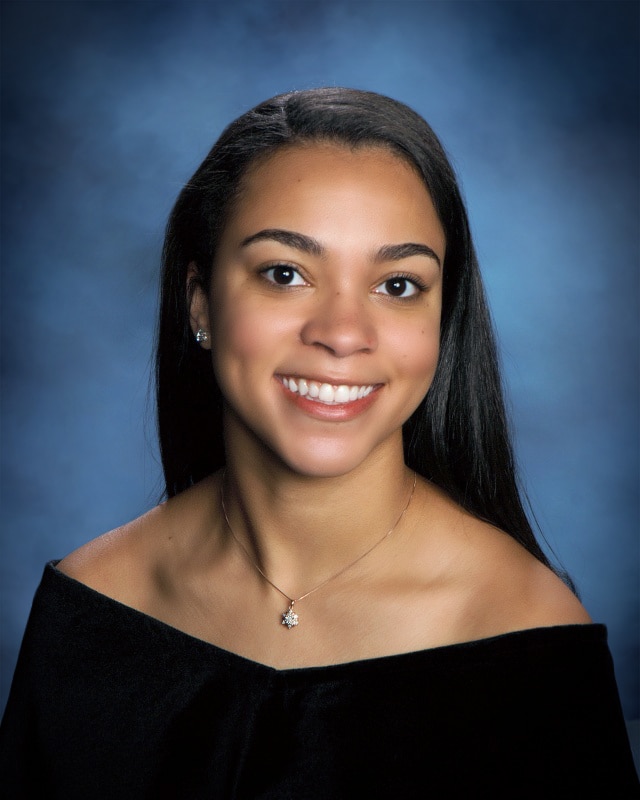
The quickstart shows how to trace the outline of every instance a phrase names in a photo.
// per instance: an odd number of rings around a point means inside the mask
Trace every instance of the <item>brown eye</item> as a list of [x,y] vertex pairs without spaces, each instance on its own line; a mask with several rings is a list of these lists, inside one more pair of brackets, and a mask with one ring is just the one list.
[[412,297],[419,293],[420,289],[412,280],[400,276],[396,276],[385,281],[377,287],[377,293],[384,294],[396,298],[407,298]]
[[307,284],[296,269],[288,265],[278,265],[264,270],[262,273],[268,281],[280,286],[300,286]]

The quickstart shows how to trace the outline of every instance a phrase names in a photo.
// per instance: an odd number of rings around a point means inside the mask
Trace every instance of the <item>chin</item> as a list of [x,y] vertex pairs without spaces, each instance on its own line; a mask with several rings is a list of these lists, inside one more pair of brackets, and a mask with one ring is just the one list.
[[342,477],[351,473],[357,465],[347,465],[338,463],[332,464],[303,464],[287,463],[286,466],[295,474],[305,478],[314,479],[330,479]]
[[305,463],[295,463],[287,462],[287,466],[293,472],[303,477],[314,479],[328,479],[341,477],[350,473],[357,465],[347,464],[341,463],[336,461],[336,463],[317,463],[313,464]]
[[275,456],[291,470],[299,475],[310,478],[334,478],[346,475],[356,469],[373,456],[377,448],[363,449],[353,447],[336,446],[336,443],[316,443],[312,446],[287,452],[282,449],[274,451]]

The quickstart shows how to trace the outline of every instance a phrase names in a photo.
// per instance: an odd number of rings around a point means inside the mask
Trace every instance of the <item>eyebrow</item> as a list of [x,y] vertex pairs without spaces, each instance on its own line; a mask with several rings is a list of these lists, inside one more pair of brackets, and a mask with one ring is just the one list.
[[416,243],[405,243],[394,245],[386,245],[380,248],[376,254],[375,258],[376,262],[395,261],[414,256],[425,256],[436,261],[438,268],[442,266],[439,258],[432,248],[424,244]]
[[318,241],[306,235],[286,230],[278,229],[265,229],[247,237],[242,241],[241,246],[244,247],[257,241],[268,240],[275,241],[314,256],[323,257],[327,255],[326,250]]
[[[323,258],[327,256],[327,250],[315,239],[303,234],[282,229],[264,229],[245,238],[241,243],[242,248],[255,242],[268,240],[277,242],[314,256]],[[419,243],[388,244],[383,246],[376,252],[374,258],[375,262],[397,261],[414,256],[425,256],[434,260],[441,269],[441,263],[439,257],[430,246]]]

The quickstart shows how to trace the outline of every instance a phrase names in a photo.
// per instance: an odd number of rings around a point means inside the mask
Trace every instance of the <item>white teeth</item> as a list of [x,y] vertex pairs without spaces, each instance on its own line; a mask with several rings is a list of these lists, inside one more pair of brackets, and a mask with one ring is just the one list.
[[321,402],[328,403],[333,403],[335,393],[333,388],[330,384],[323,383],[320,387],[318,398]]
[[348,386],[344,385],[340,385],[335,389],[334,396],[334,403],[345,403],[349,401],[350,397],[350,391]]
[[373,391],[374,385],[349,385],[343,384],[335,386],[327,383],[319,383],[315,381],[309,381],[303,378],[295,378],[281,377],[284,386],[291,391],[329,405],[345,404],[367,396]]

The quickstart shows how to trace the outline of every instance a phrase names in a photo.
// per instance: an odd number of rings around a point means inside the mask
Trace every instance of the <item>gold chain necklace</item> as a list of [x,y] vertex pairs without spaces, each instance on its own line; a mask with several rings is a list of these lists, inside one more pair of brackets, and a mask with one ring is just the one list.
[[417,474],[414,470],[414,479],[409,497],[402,511],[391,528],[374,544],[357,558],[310,590],[297,598],[291,598],[282,590],[270,580],[260,567],[253,559],[247,549],[237,536],[232,527],[228,517],[224,501],[224,485],[226,474],[226,469],[222,476],[220,497],[223,514],[227,525],[234,539],[241,549],[249,562],[265,580],[274,589],[287,600],[289,605],[287,610],[281,614],[281,624],[286,626],[289,630],[299,624],[299,616],[294,611],[294,605],[317,591],[338,577],[361,561],[392,534],[406,513],[413,497],[417,481]]

